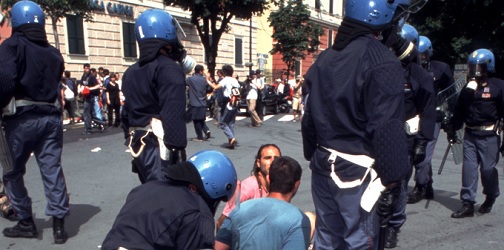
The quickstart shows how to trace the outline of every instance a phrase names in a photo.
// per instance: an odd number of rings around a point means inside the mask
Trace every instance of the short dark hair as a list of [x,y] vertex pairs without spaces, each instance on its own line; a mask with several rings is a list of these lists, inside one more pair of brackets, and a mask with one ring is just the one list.
[[258,166],[257,168],[256,162],[259,158],[259,161],[262,157],[262,152],[265,148],[272,147],[276,148],[281,156],[282,155],[281,152],[280,148],[275,144],[265,144],[261,145],[257,152],[253,165],[252,173],[255,175],[256,175],[260,172],[260,168]]
[[96,72],[96,68],[92,68],[91,67],[90,72],[95,73]]
[[224,76],[230,76],[230,78],[233,74],[234,70],[232,66],[228,64],[226,64],[222,66],[222,70],[224,74]]
[[104,69],[103,72],[104,75],[109,75],[109,70],[108,69]]
[[67,70],[68,71],[64,71],[64,74],[65,78],[70,78],[71,74],[71,72]]
[[90,64],[89,63],[85,63],[84,65],[83,63],[83,68],[89,67],[90,69]]
[[204,71],[204,66],[203,66],[199,64],[197,65],[196,65],[194,69],[195,73],[199,73]]
[[297,161],[290,157],[286,156],[282,156],[277,158],[272,162],[269,172],[269,177],[270,183],[269,192],[277,192],[283,194],[287,194],[293,191],[296,182],[300,180],[302,173],[302,169],[300,165]]

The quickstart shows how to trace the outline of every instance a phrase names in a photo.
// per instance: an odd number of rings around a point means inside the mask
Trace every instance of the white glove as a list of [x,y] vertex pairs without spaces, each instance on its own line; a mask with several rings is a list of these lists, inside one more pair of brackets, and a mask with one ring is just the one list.
[[476,90],[476,89],[478,85],[476,81],[470,81],[467,85],[466,87],[472,89],[472,90]]

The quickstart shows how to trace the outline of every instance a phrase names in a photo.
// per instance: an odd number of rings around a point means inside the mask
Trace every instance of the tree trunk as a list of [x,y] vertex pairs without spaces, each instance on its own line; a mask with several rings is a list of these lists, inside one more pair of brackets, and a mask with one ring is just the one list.
[[54,35],[55,47],[56,49],[60,50],[59,35],[58,36],[57,25],[57,17],[56,19],[53,15],[51,18],[52,22],[53,34]]

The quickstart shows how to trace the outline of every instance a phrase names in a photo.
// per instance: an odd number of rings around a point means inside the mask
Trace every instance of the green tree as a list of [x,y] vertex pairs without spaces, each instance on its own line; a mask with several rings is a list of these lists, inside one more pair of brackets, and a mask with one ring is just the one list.
[[209,72],[214,76],[216,61],[218,54],[218,50],[219,42],[223,33],[230,31],[229,22],[235,17],[248,20],[254,15],[263,13],[268,7],[268,0],[178,0],[164,0],[165,4],[181,7],[184,10],[191,12],[191,22],[196,28],[201,41],[204,47],[207,58]]
[[282,59],[285,63],[287,67],[287,74],[290,75],[290,72],[295,70],[295,61],[305,59],[307,54],[315,52],[320,42],[319,38],[323,33],[321,26],[310,21],[310,12],[307,5],[303,4],[303,0],[291,0],[287,2],[281,1],[278,2],[279,9],[276,11],[271,13],[268,19],[270,26],[274,29],[272,37],[276,42],[270,52],[271,55],[278,53],[282,55]]
[[496,58],[496,62],[497,72],[504,70],[504,49],[501,44],[504,39],[504,1],[500,0],[460,0],[456,1],[442,0],[437,1],[429,1],[424,8],[417,13],[411,16],[410,23],[417,28],[420,34],[428,37],[433,44],[434,52],[434,57],[451,65],[459,63],[465,64],[467,61],[467,56],[473,51],[480,48],[486,48],[491,50],[494,54]]
[[[91,18],[90,13],[91,12],[89,0],[30,0],[40,5],[44,11],[46,16],[50,18],[52,22],[52,26],[55,42],[55,47],[59,50],[60,46],[58,33],[57,28],[57,22],[58,22],[69,13],[73,13],[84,16],[87,20]],[[1,8],[4,10],[9,8],[19,0],[1,0]]]

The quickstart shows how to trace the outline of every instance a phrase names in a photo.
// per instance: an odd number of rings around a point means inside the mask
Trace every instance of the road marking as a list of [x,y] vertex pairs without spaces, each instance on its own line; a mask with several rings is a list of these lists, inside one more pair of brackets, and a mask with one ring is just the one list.
[[267,115],[263,117],[263,121],[266,121],[275,116],[273,115]]
[[282,122],[291,121],[294,119],[294,116],[292,115],[285,115],[281,118],[277,120],[280,121],[284,121]]

